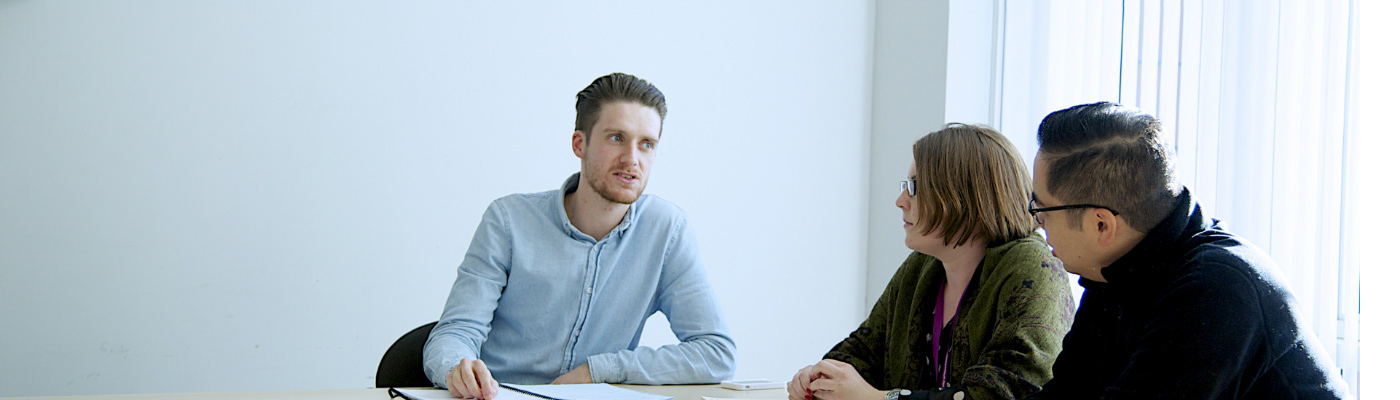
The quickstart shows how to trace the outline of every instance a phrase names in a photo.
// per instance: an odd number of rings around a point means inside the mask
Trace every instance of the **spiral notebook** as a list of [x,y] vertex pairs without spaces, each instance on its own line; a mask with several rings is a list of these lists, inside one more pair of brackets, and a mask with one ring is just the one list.
[[[618,387],[607,384],[593,384],[547,385],[529,385],[501,384],[501,389],[493,400],[598,400],[604,399],[613,400],[669,400],[673,397],[642,392]],[[441,389],[405,389],[389,388],[389,398],[401,397],[412,400],[456,400],[449,391]]]

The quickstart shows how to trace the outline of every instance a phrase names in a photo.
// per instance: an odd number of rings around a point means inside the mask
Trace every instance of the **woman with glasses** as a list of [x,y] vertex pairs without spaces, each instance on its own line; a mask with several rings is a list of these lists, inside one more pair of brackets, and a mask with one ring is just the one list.
[[952,123],[918,140],[913,146],[914,162],[894,204],[902,210],[906,245],[913,251],[892,278],[865,322],[823,357],[823,361],[800,370],[787,387],[790,400],[826,399],[1015,399],[1037,392],[1051,376],[1051,368],[1073,317],[1074,303],[1066,273],[1036,229],[1036,224],[1025,206],[1031,202],[1031,177],[1013,145],[1005,137],[991,128]]

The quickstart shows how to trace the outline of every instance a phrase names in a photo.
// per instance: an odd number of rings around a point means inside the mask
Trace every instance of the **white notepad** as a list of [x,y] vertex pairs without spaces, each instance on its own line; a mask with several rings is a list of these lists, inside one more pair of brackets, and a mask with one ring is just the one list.
[[500,384],[504,388],[510,388],[545,398],[560,400],[599,400],[603,399],[614,400],[668,400],[672,397],[631,390],[601,383],[592,384],[540,385],[528,385]]
[[[672,397],[641,392],[605,384],[536,385],[501,384],[501,389],[493,400],[538,400],[543,399],[566,400],[670,400]],[[391,389],[411,400],[456,400],[447,389]]]

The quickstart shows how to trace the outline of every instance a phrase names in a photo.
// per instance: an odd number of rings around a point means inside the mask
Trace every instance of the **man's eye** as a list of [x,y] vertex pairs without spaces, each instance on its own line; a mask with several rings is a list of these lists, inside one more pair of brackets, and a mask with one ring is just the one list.
[[610,141],[615,142],[621,142],[622,140],[620,136],[616,135],[612,135],[608,137]]
[[654,144],[650,142],[647,142],[642,144],[643,148],[644,148],[649,150],[654,148]]

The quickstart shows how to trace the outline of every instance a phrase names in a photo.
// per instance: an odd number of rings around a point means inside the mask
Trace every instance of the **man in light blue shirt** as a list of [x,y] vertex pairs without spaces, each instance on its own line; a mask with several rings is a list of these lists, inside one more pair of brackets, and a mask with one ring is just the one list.
[[[680,207],[651,195],[643,195],[666,111],[664,95],[647,81],[617,72],[597,79],[577,95],[576,131],[572,135],[572,150],[581,160],[581,172],[570,176],[559,190],[502,197],[488,207],[468,249],[441,318],[424,347],[424,370],[433,383],[459,397],[493,398],[498,390],[496,380],[518,384],[567,383],[687,384],[716,382],[733,376],[735,349],[700,261],[696,242]],[[637,346],[645,320],[657,311],[665,313],[680,343],[654,348]]]

